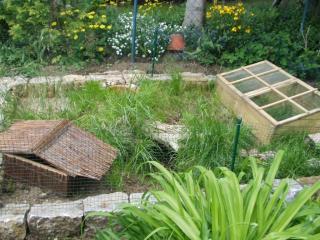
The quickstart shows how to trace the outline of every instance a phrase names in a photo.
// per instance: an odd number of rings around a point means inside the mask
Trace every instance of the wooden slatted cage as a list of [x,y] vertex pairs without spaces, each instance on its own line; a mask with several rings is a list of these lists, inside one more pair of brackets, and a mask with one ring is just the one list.
[[89,187],[97,185],[102,178],[109,169],[117,155],[117,150],[111,146],[101,141],[91,134],[82,130],[66,120],[51,120],[47,121],[38,120],[34,121],[19,121],[13,124],[9,129],[4,132],[0,133],[0,150],[3,155],[4,174],[6,179],[7,177],[19,182],[25,183],[31,186],[38,186],[43,188],[50,189],[57,193],[70,194],[85,187],[88,192]]
[[313,133],[318,132],[320,127],[320,95],[318,90],[290,74],[268,61],[263,61],[227,72],[218,75],[217,86],[217,91],[223,104],[232,110],[237,115],[242,117],[245,123],[251,127],[256,137],[263,143],[269,143],[274,136],[277,136],[289,131],[295,131]]

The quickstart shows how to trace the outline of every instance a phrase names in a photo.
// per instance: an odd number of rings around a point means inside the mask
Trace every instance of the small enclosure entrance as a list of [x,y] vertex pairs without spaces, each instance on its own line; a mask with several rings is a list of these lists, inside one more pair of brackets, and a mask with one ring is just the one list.
[[297,131],[318,132],[320,125],[320,94],[316,89],[291,75],[268,61],[267,60],[218,75],[218,93],[222,99],[222,103],[233,110],[236,114],[242,116],[245,122],[252,127],[253,131],[258,139],[264,143],[268,143],[272,137],[286,131]]

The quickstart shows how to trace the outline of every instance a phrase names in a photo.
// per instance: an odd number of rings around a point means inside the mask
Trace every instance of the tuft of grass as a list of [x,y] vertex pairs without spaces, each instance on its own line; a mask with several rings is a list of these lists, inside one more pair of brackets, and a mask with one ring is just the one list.
[[270,145],[262,147],[262,150],[272,150],[276,151],[282,149],[284,150],[284,159],[281,164],[279,169],[278,178],[293,177],[318,175],[319,171],[320,171],[319,167],[311,166],[307,161],[314,158],[318,159],[320,158],[320,154],[311,144],[306,141],[307,133],[305,132],[298,133],[287,133],[277,137],[272,141]]
[[[231,162],[232,148],[234,140],[236,122],[234,116],[229,112],[224,109],[219,101],[216,97],[212,98],[210,102],[200,97],[194,101],[196,101],[196,105],[201,107],[194,113],[190,114],[185,114],[184,121],[188,130],[188,135],[182,142],[182,147],[178,154],[178,163],[182,168],[189,167],[199,164],[211,168],[224,166],[229,167]],[[254,138],[250,131],[246,126],[242,126],[239,145],[239,149],[251,149],[254,145]]]

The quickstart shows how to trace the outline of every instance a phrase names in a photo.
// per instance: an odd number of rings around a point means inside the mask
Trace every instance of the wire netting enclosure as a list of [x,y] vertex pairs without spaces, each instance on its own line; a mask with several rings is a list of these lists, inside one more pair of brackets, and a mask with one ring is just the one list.
[[77,193],[86,193],[98,190],[102,182],[104,176],[111,166],[117,155],[117,150],[111,146],[99,140],[94,136],[73,125],[69,121],[63,120],[35,120],[31,121],[19,121],[15,123],[8,129],[0,134],[0,150],[3,156],[3,164],[4,178],[6,182],[12,181],[42,188],[51,191],[56,194],[64,196],[70,196]]
[[217,91],[221,98],[223,104],[232,109],[236,114],[241,116],[248,125],[252,127],[254,133],[259,140],[264,143],[268,143],[274,135],[278,135],[287,131],[306,131],[311,133],[317,132],[320,126],[320,121],[316,121],[320,116],[320,95],[317,89],[296,78],[275,65],[268,61],[263,61],[225,73],[219,74],[217,83],[218,89]]

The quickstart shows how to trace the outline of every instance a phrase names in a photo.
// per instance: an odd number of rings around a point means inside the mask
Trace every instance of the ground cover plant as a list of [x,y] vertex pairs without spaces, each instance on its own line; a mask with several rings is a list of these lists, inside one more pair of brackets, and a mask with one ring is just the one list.
[[[102,231],[97,235],[97,239],[164,239],[190,239],[195,240],[206,239],[253,240],[290,239],[304,239],[315,240],[320,237],[320,222],[319,207],[312,204],[307,204],[312,195],[320,189],[320,182],[300,192],[296,198],[290,202],[286,202],[286,197],[288,193],[288,187],[286,180],[282,180],[279,186],[273,190],[272,186],[283,156],[283,152],[279,151],[267,173],[263,167],[259,167],[253,158],[251,159],[252,179],[244,186],[240,185],[241,174],[238,176],[226,168],[219,168],[214,171],[201,167],[195,167],[185,173],[170,172],[160,164],[155,162],[151,163],[160,171],[152,176],[161,187],[160,190],[150,191],[139,205],[125,205],[120,212],[111,217],[111,222],[108,229]],[[150,193],[156,200],[150,201]]]

